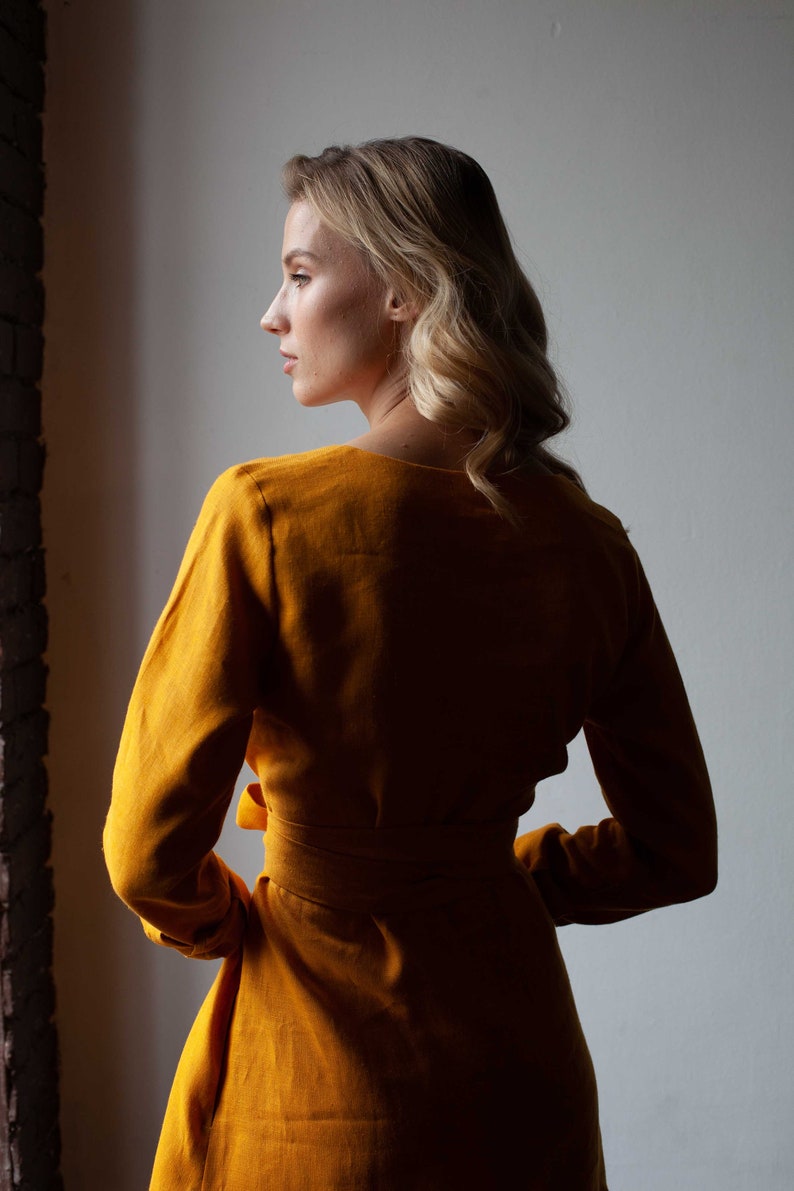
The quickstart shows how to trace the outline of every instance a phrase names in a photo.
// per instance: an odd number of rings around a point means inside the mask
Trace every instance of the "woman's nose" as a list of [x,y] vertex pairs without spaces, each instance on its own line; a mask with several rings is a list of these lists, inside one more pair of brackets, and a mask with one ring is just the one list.
[[283,334],[286,329],[286,322],[280,307],[278,294],[260,320],[260,326],[264,330],[277,335]]

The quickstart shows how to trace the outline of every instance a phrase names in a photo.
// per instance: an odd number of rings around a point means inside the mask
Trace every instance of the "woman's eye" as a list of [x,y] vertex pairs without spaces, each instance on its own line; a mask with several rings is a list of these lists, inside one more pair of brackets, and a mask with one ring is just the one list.
[[300,288],[310,279],[306,274],[294,273],[290,274],[290,278],[293,283]]

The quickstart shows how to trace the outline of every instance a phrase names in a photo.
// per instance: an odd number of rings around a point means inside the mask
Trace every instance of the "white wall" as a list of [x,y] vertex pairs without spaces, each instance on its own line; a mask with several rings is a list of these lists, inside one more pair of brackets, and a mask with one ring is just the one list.
[[[422,132],[473,152],[489,172],[545,305],[579,416],[567,448],[582,467],[592,493],[630,523],[679,656],[713,774],[722,830],[722,882],[712,898],[608,928],[567,928],[561,936],[600,1082],[611,1191],[789,1191],[794,1173],[792,1062],[792,766],[792,368],[792,3],[788,0],[487,0],[225,0],[75,0],[49,3],[46,432],[49,454],[45,493],[51,627],[51,776],[55,829],[57,964],[66,1191],[136,1191],[145,1183],[169,1082],[186,1029],[213,971],[151,947],[107,887],[99,847],[115,746],[134,673],[205,488],[231,462],[345,440],[363,428],[352,410],[301,411],[257,322],[277,282],[282,214],[278,166],[292,153],[372,136]],[[567,776],[542,791],[532,822],[560,819],[570,827],[603,813],[584,756],[575,748]],[[225,832],[224,852],[251,877],[260,865],[260,841]]]

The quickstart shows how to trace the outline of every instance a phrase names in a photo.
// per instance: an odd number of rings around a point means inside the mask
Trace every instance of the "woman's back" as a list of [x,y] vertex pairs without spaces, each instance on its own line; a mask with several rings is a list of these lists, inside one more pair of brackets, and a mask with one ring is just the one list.
[[248,757],[265,774],[268,799],[284,818],[306,822],[388,826],[421,822],[484,821],[521,814],[530,806],[534,783],[565,766],[565,744],[577,733],[592,702],[614,669],[627,634],[626,576],[633,572],[633,553],[618,522],[564,479],[542,474],[503,482],[525,519],[521,532],[503,522],[462,473],[420,466],[347,447],[332,447],[303,455],[254,462],[245,467],[267,505],[272,554],[271,602],[277,641],[268,659]]
[[[291,1189],[502,1187],[522,1162],[525,1188],[602,1191],[604,1184],[593,1074],[551,921],[607,921],[698,892],[704,845],[712,828],[708,782],[680,680],[633,551],[618,521],[566,480],[541,473],[502,481],[524,522],[521,531],[505,523],[462,473],[420,466],[346,447],[331,447],[296,456],[259,460],[224,474],[208,496],[173,594],[143,664],[125,729],[106,841],[109,863],[129,902],[154,922],[150,934],[191,954],[226,954],[238,946],[242,926],[232,907],[210,935],[185,931],[197,902],[234,888],[221,862],[206,855],[220,829],[243,752],[261,780],[243,795],[238,821],[267,831],[265,876],[257,883],[243,939],[244,964],[228,959],[187,1044],[166,1117],[153,1185]],[[615,818],[570,836],[554,824],[512,843],[516,817],[531,805],[534,783],[565,766],[565,747],[584,722]],[[667,759],[661,769],[635,776],[656,751]]]

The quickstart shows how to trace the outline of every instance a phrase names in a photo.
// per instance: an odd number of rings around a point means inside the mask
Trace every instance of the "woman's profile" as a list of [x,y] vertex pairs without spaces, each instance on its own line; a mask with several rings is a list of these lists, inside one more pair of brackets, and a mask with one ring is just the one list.
[[[564,395],[549,358],[543,310],[514,253],[489,180],[470,156],[431,140],[408,136],[292,158],[283,173],[288,201],[280,287],[261,325],[276,337],[296,400],[307,407],[354,400],[370,428],[351,443],[249,462],[225,472],[211,487],[135,684],[118,755],[104,847],[113,885],[155,942],[224,963],[187,1040],[171,1093],[150,1186],[158,1191],[449,1191],[520,1188],[526,1191],[603,1191],[606,1185],[594,1074],[556,938],[556,925],[610,922],[709,893],[716,881],[716,828],[708,776],[681,679],[639,560],[618,519],[589,498],[578,475],[549,445],[569,422]],[[515,838],[538,782],[566,767],[568,745],[582,727],[608,809],[603,822],[571,832],[554,823]],[[214,851],[244,759],[258,775],[236,809],[239,825],[265,832],[265,867],[252,892]]]

